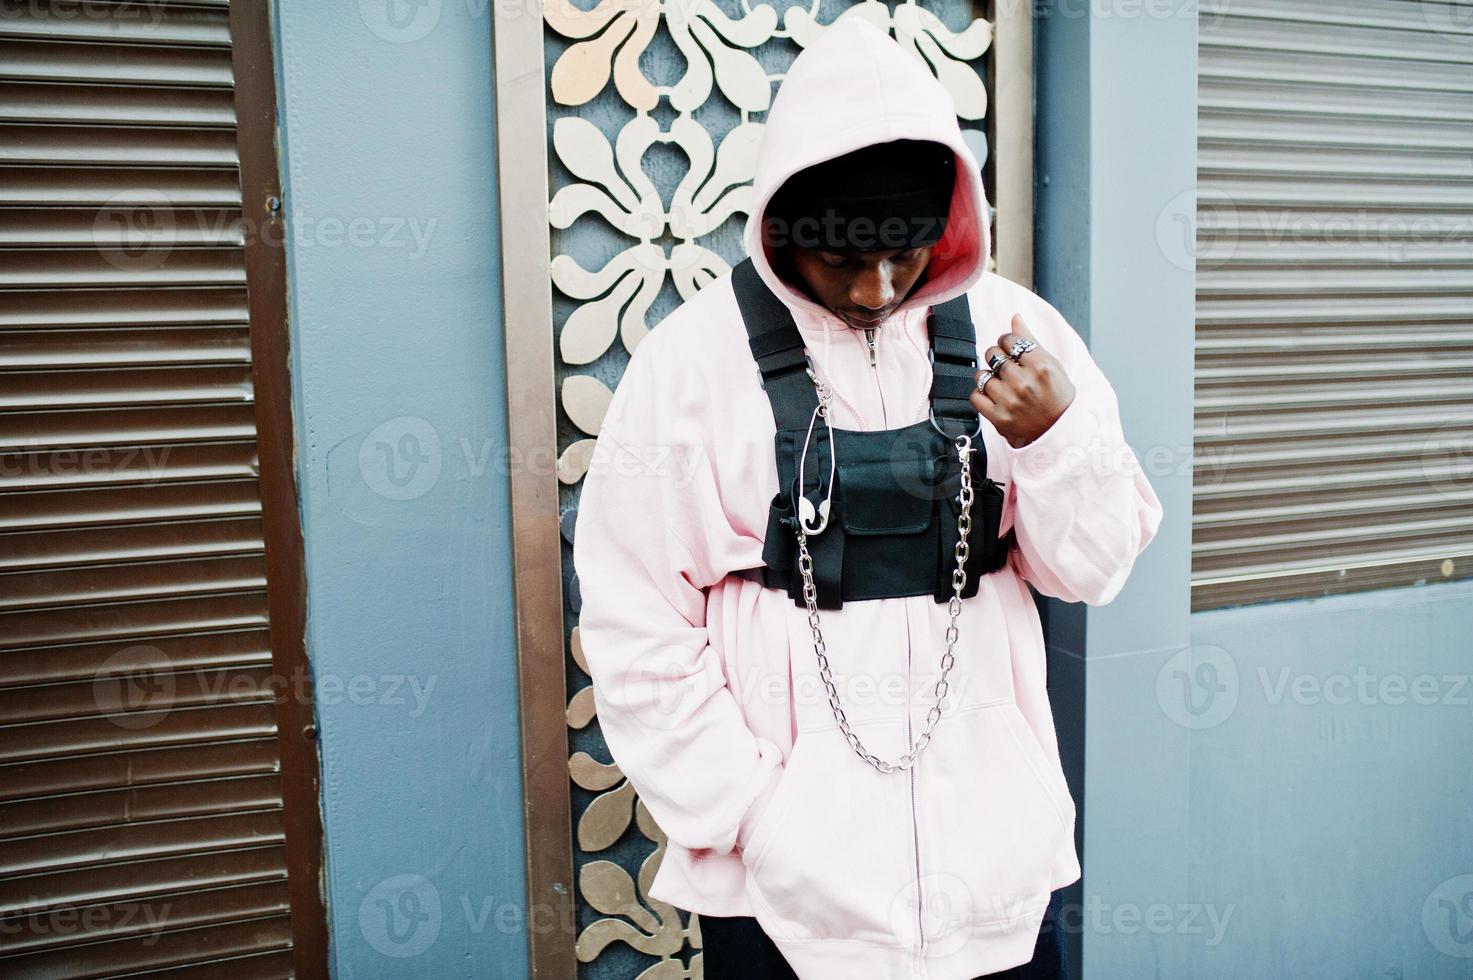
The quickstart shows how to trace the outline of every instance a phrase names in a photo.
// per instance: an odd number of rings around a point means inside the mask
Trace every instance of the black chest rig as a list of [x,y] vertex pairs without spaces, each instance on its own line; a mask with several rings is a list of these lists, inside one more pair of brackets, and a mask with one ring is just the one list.
[[1014,543],[1013,531],[999,540],[1003,488],[986,477],[987,458],[980,431],[981,420],[969,401],[975,382],[977,345],[965,294],[932,308],[928,321],[933,372],[930,418],[899,428],[874,431],[849,430],[810,424],[818,402],[803,340],[787,307],[766,287],[748,258],[734,268],[732,281],[749,340],[776,423],[775,447],[780,489],[771,501],[762,557],[765,565],[741,572],[767,587],[785,590],[800,608],[805,606],[802,576],[797,567],[798,463],[807,442],[801,492],[816,508],[832,494],[827,528],[808,537],[818,608],[837,609],[846,601],[930,594],[938,604],[951,600],[960,512],[961,468],[954,438],[973,433],[970,469],[974,495],[963,598],[976,595],[981,576],[1002,568]]

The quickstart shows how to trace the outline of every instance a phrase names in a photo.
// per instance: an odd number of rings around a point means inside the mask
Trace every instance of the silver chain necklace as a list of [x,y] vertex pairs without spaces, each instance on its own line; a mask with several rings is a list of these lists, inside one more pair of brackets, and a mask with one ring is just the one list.
[[[971,528],[970,510],[973,500],[970,466],[971,436],[964,434],[954,440],[961,461],[961,511],[958,521],[959,536],[954,550],[956,566],[952,574],[953,594],[949,601],[949,624],[945,634],[946,649],[941,659],[941,674],[935,687],[936,701],[929,711],[924,729],[907,753],[894,762],[882,760],[866,750],[858,736],[853,732],[839,701],[838,691],[834,685],[818,614],[817,592],[813,579],[813,562],[807,546],[808,532],[803,521],[797,522],[798,564],[804,582],[803,591],[815,652],[831,709],[843,735],[858,756],[881,773],[909,770],[914,765],[921,752],[931,742],[932,732],[942,713],[941,706],[949,691],[947,676],[955,661],[954,648],[959,635],[957,622],[961,609],[961,594],[965,586],[965,565],[969,552],[968,538]],[[819,405],[815,410],[814,420],[822,416],[828,425],[830,393],[828,386],[819,381],[810,368],[809,374],[818,389]],[[834,447],[830,425],[830,452],[832,461]]]

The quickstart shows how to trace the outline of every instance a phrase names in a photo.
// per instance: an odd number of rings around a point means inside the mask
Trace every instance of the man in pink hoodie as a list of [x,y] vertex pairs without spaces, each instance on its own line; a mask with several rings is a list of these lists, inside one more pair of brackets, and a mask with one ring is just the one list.
[[[866,21],[848,16],[794,60],[768,115],[754,181],[747,264],[705,286],[641,340],[611,401],[583,487],[573,553],[583,598],[579,633],[608,750],[669,840],[648,895],[702,916],[709,979],[934,980],[1061,975],[1057,890],[1079,879],[1074,804],[1062,773],[1046,688],[1044,638],[1029,587],[1069,602],[1109,603],[1159,526],[1162,508],[1122,433],[1114,392],[1080,339],[1052,304],[986,268],[990,245],[985,190],[948,95],[923,64]],[[966,481],[955,499],[867,493],[865,481],[910,462],[846,458],[846,451],[896,433],[929,434],[940,403],[974,410],[974,439],[948,430],[939,444]],[[779,430],[772,364],[813,389],[809,432]],[[906,539],[960,542],[955,548],[866,552],[854,542]],[[976,331],[960,390],[954,372],[957,316]],[[823,548],[846,541],[841,576],[814,583]],[[756,340],[766,323],[793,327],[795,352]],[[793,486],[783,449],[797,439],[807,470]],[[795,546],[811,560],[776,569],[775,556]],[[888,554],[894,567],[863,567],[862,555]],[[758,316],[749,301],[758,292],[774,305]]]

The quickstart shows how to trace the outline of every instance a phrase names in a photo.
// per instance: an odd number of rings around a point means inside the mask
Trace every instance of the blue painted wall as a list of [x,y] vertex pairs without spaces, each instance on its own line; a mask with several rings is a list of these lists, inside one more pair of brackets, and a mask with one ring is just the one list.
[[526,976],[525,890],[507,478],[497,458],[506,430],[489,4],[275,0],[299,461],[309,592],[309,651],[318,684],[333,974],[339,978],[516,978]]
[[1165,509],[1161,527],[1113,604],[1097,608],[1047,601],[1052,686],[1065,758],[1083,756],[1083,774],[1070,774],[1081,814],[1083,882],[1066,893],[1063,919],[1075,957],[1075,978],[1193,977],[1176,953],[1159,949],[1152,934],[1095,922],[1097,908],[1139,915],[1153,906],[1186,902],[1190,772],[1187,734],[1155,708],[1156,657],[1188,645],[1195,262],[1179,227],[1195,215],[1196,4],[1087,4],[1048,0],[1040,4],[1037,26],[1037,288],[1079,329],[1118,395],[1123,428]]
[[1188,840],[1189,900],[1225,923],[1218,944],[1190,943],[1191,975],[1206,978],[1256,976],[1363,978],[1467,978],[1473,970],[1473,716],[1473,583],[1459,582],[1207,612],[1192,616],[1192,661],[1212,667],[1190,684],[1190,715],[1172,689],[1162,702],[1190,728],[1191,818]]
[[1473,957],[1473,671],[1473,585],[1460,582],[1191,614],[1189,600],[1196,105],[1196,3],[1086,5],[1045,0],[1038,24],[1038,289],[1078,326],[1118,392],[1125,429],[1166,508],[1164,523],[1117,602],[1099,609],[1049,602],[1051,686],[1083,687],[1083,717],[1058,702],[1061,748],[1083,744],[1083,883],[1067,900],[1064,920],[1079,947],[1085,979],[1301,977],[1372,980],[1468,977]]

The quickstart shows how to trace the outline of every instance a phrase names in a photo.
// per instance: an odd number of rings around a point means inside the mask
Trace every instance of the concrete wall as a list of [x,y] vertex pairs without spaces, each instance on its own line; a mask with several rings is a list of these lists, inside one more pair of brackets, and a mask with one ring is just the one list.
[[1088,4],[1054,0],[1040,4],[1038,24],[1038,290],[1078,326],[1119,394],[1124,426],[1166,508],[1164,524],[1117,602],[1099,609],[1048,602],[1052,684],[1063,752],[1083,759],[1081,822],[1084,879],[1065,907],[1079,978],[1237,978],[1251,976],[1338,978],[1467,977],[1473,951],[1473,729],[1468,636],[1473,635],[1473,585],[1446,584],[1191,614],[1189,596],[1196,107],[1196,8],[1189,0]]
[[489,5],[275,0],[285,213],[287,217],[299,463],[309,591],[309,650],[318,686],[333,974],[340,978],[513,978],[526,976],[521,799],[507,485],[494,451],[506,443]]

